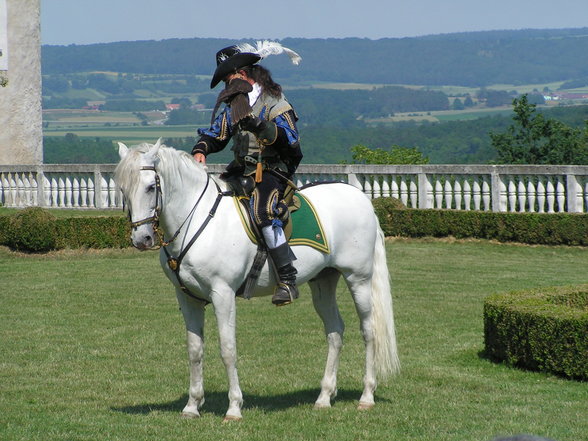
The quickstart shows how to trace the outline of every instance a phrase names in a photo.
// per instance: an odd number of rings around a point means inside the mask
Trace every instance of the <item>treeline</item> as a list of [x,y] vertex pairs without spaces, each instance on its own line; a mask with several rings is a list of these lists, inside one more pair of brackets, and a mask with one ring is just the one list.
[[[353,161],[351,147],[362,145],[372,149],[390,150],[394,145],[406,148],[416,148],[434,164],[444,163],[463,164],[483,164],[497,161],[498,153],[492,144],[490,133],[504,132],[513,122],[512,115],[486,117],[469,121],[458,121],[438,123],[406,123],[374,127],[334,127],[327,125],[306,125],[300,128],[302,146],[304,154],[304,163],[333,164]],[[65,138],[61,137],[45,137],[44,151],[46,163],[114,163],[118,161],[118,155],[112,141],[99,138],[81,138],[69,133]],[[547,118],[555,119],[573,128],[583,128],[588,117],[588,105],[547,110],[543,112]],[[195,142],[195,137],[184,138],[164,138],[164,143],[179,149],[190,151]],[[231,150],[227,147],[224,151],[209,158],[211,163],[227,163],[231,157]]]
[[440,92],[424,90],[417,90],[401,87],[389,86],[370,90],[339,90],[317,89],[299,89],[288,91],[288,98],[299,114],[303,125],[329,125],[339,127],[364,126],[363,119],[391,116],[398,112],[411,112],[445,110],[449,110],[449,101],[447,96]]
[[44,163],[49,164],[74,164],[97,163],[117,163],[120,159],[112,140],[100,138],[84,138],[68,132],[64,137],[44,137],[43,143],[44,157]]
[[[478,32],[395,39],[390,38],[375,40],[353,38],[339,39],[283,39],[283,43],[301,54],[303,61],[299,67],[292,67],[284,57],[271,57],[263,62],[279,78],[294,84],[322,81],[380,84],[453,85],[480,87],[495,84],[535,84],[582,79],[588,77],[588,28],[580,29],[501,31]],[[229,39],[195,38],[111,43],[76,46],[42,46],[42,66],[44,74],[104,71],[162,74],[212,75],[216,50],[237,42]]]

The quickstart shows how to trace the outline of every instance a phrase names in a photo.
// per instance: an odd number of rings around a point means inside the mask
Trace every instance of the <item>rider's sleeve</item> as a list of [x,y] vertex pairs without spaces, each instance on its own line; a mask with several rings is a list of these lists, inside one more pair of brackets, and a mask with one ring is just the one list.
[[260,140],[267,146],[271,146],[279,150],[287,150],[288,147],[296,146],[299,142],[299,136],[296,124],[297,119],[294,111],[291,109],[278,115],[268,122],[268,126],[264,133],[260,134]]
[[276,116],[272,121],[276,124],[277,130],[276,140],[270,145],[276,149],[279,153],[281,158],[288,168],[288,172],[292,175],[296,170],[303,157],[300,147],[300,137],[296,126],[297,116],[294,110],[292,108]]
[[296,126],[296,122],[297,118],[293,110],[290,110],[286,112],[277,116],[274,120],[278,129],[278,138],[283,142],[285,141],[289,146],[293,146],[295,144],[299,142],[299,134]]
[[192,155],[199,153],[206,155],[220,151],[224,149],[231,138],[232,134],[231,128],[232,126],[229,112],[226,107],[217,117],[212,124],[210,128],[206,129],[198,129],[197,132],[199,138],[196,144],[192,150]]

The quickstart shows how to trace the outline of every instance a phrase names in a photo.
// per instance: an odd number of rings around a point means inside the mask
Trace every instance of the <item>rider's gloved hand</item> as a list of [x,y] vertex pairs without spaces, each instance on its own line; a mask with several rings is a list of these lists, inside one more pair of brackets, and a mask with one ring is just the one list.
[[257,135],[260,132],[265,129],[267,125],[266,122],[258,117],[250,115],[242,119],[239,123],[240,128],[243,130],[248,131]]

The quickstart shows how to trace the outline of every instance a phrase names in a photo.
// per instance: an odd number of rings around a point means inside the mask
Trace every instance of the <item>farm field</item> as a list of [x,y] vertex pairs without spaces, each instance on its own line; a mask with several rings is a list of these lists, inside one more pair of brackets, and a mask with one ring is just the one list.
[[62,137],[69,133],[73,133],[81,137],[92,137],[109,138],[118,141],[133,143],[143,142],[145,141],[154,142],[160,137],[182,137],[195,136],[196,130],[196,126],[176,126],[154,125],[146,126],[134,125],[121,124],[114,126],[96,125],[83,127],[79,126],[60,126],[43,130],[44,136],[55,136]]
[[588,250],[584,248],[529,246],[473,241],[390,239],[387,244],[388,260],[392,278],[395,314],[402,374],[381,384],[376,393],[376,407],[367,413],[355,410],[362,386],[363,348],[355,312],[347,290],[340,283],[338,292],[342,316],[347,326],[339,376],[339,393],[331,410],[313,411],[326,356],[325,338],[306,286],[302,287],[301,298],[292,305],[279,309],[272,306],[269,298],[237,300],[239,369],[245,403],[242,422],[221,424],[227,404],[227,382],[220,358],[213,306],[207,308],[205,363],[206,401],[201,419],[185,420],[178,416],[187,399],[188,373],[183,323],[171,285],[159,268],[157,253],[131,250],[69,250],[41,255],[18,254],[0,247],[0,339],[0,439],[5,440],[261,440],[306,440],[489,441],[497,436],[531,433],[561,441],[588,441],[588,386],[583,383],[495,364],[483,358],[482,300],[493,292],[587,282]]

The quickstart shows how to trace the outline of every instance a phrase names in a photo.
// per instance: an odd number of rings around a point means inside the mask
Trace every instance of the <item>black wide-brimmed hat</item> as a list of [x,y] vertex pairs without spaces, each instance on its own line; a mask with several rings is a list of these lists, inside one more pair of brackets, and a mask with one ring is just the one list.
[[276,55],[284,52],[288,54],[293,64],[299,64],[301,57],[295,52],[283,46],[279,42],[265,41],[258,41],[256,47],[246,43],[227,47],[217,52],[216,57],[217,67],[212,78],[210,87],[212,89],[222,80],[228,75],[237,71],[242,68],[254,65],[269,55]]

